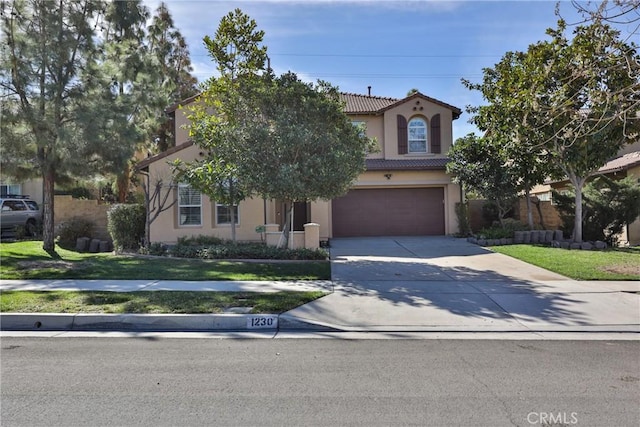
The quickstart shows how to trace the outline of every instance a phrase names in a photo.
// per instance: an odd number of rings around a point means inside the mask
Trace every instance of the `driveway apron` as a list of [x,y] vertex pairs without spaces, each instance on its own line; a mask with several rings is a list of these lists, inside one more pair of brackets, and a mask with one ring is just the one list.
[[299,322],[338,330],[361,331],[585,331],[639,331],[640,295],[620,291],[637,285],[615,286],[600,282],[578,282],[454,237],[437,236],[433,237],[389,237],[332,239],[331,246],[332,278],[335,290],[332,294],[286,313],[283,317]]

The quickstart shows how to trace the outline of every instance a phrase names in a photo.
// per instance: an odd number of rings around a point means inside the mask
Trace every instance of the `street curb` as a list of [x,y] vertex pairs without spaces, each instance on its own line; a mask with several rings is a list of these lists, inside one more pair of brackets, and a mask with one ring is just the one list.
[[278,315],[270,314],[106,314],[64,314],[42,313],[12,313],[10,314],[0,314],[0,330],[5,331],[140,331],[169,332],[178,331],[182,332],[201,331],[245,331],[278,330]]

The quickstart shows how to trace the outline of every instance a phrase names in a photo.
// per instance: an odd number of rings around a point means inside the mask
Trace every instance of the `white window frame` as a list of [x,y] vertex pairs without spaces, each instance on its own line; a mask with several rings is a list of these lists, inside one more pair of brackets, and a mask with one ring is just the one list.
[[[21,184],[8,184],[2,183],[1,185],[0,183],[0,187],[6,187],[6,192],[2,193],[0,190],[0,193],[8,195],[21,195],[22,193]],[[13,191],[10,189],[14,189]]]
[[[220,222],[220,216],[219,209],[221,208],[229,210],[229,206],[224,204],[216,203],[215,206],[215,219],[216,225],[221,226],[231,226],[231,219],[229,216],[229,221]],[[234,205],[233,208],[235,211],[236,225],[240,225],[240,211],[238,205]],[[225,215],[229,215],[226,212]]]
[[[420,117],[414,117],[409,120],[407,127],[408,138],[407,145],[407,152],[411,154],[424,154],[429,152],[428,139],[427,128],[428,130],[427,122],[424,118]],[[424,130],[424,138],[419,138],[412,137],[412,123],[421,123]],[[424,150],[417,150],[412,148],[412,143],[424,143]]]
[[[178,187],[178,225],[181,227],[193,227],[202,226],[202,194],[193,189],[192,187],[187,184],[179,184]],[[199,223],[183,223],[183,217],[182,210],[183,208],[187,209],[191,209],[198,208],[199,212]],[[185,190],[190,192],[188,198],[190,203],[182,203],[182,196],[181,192]],[[189,218],[189,212],[183,216],[185,221]],[[194,203],[193,196],[197,195],[198,203]]]

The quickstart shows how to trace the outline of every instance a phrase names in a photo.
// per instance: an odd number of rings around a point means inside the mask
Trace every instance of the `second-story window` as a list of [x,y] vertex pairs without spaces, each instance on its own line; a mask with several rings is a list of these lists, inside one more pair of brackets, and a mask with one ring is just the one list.
[[408,153],[427,153],[427,128],[425,120],[420,118],[414,118],[409,121],[408,126]]
[[366,123],[367,122],[363,121],[354,120],[351,122],[353,126],[359,130],[359,134],[363,137],[366,136]]

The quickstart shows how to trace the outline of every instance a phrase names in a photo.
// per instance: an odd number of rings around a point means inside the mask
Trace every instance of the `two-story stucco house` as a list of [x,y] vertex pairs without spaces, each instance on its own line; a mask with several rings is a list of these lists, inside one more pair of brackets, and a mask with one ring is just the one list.
[[[378,151],[367,158],[365,171],[345,196],[329,201],[296,204],[294,211],[294,228],[301,231],[303,223],[313,222],[320,225],[320,241],[336,237],[359,236],[426,235],[443,235],[459,231],[454,207],[461,199],[460,189],[446,172],[447,153],[452,143],[452,122],[460,116],[461,109],[416,92],[403,99],[398,99],[366,95],[342,94],[346,113],[354,123],[363,123],[368,136],[376,138],[380,147]],[[163,214],[151,225],[151,242],[175,242],[179,236],[206,235],[230,238],[230,208],[218,204],[185,185],[178,184],[171,189],[177,203]],[[168,183],[172,175],[169,163],[178,158],[188,162],[204,154],[190,140],[184,126],[187,122],[185,111],[177,106],[168,110],[175,124],[176,145],[165,152],[145,159],[136,166],[152,180],[161,178]],[[237,208],[238,213],[237,238],[241,240],[260,240],[255,228],[261,224],[284,224],[284,207],[281,201],[252,198],[241,202]],[[195,100],[189,98],[182,106]]]

